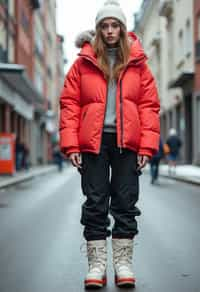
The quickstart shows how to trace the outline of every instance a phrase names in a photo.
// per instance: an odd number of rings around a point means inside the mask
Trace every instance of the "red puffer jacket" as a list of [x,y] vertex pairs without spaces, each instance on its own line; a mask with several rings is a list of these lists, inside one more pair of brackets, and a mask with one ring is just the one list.
[[[100,150],[102,132],[103,128],[106,105],[107,87],[107,83],[100,68],[98,66],[93,49],[89,42],[85,42],[80,53],[78,58],[72,66],[65,79],[64,87],[61,93],[60,102],[61,111],[60,116],[60,145],[63,152],[68,155],[74,152],[90,152],[98,154]],[[158,150],[160,129],[159,122],[159,103],[157,91],[154,79],[146,63],[146,57],[141,46],[139,41],[133,32],[129,34],[132,39],[131,53],[128,64],[121,74],[117,83],[116,106],[116,115],[117,141],[118,147],[130,149],[137,152],[142,155],[152,156]]]

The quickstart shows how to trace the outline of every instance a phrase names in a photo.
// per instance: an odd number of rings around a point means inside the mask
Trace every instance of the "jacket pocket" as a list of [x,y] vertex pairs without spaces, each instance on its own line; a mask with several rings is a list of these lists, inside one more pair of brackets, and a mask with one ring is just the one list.
[[96,148],[100,126],[100,122],[99,107],[97,103],[93,103],[95,104],[90,104],[85,106],[82,111],[81,116],[79,132],[79,143],[81,148],[88,149],[92,149]]

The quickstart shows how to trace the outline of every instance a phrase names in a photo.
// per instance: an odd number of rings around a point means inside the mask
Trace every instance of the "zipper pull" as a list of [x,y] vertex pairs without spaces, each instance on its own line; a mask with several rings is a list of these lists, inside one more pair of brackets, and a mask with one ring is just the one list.
[[121,155],[123,152],[123,150],[121,146],[119,150],[120,152]]

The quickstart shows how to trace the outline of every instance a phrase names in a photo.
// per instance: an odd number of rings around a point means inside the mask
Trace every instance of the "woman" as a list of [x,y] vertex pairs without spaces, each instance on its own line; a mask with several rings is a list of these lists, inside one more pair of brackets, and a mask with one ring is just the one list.
[[[82,46],[78,59],[74,63],[66,77],[60,101],[61,109],[60,129],[61,149],[69,158],[74,166],[80,170],[82,190],[86,198],[82,208],[81,222],[84,226],[84,237],[87,242],[87,249],[89,270],[85,280],[85,286],[102,287],[106,282],[106,261],[107,257],[106,238],[112,234],[113,259],[116,285],[121,286],[129,285],[134,287],[135,281],[132,269],[133,239],[138,232],[135,216],[140,215],[140,211],[135,205],[138,200],[138,171],[145,166],[151,156],[158,150],[159,140],[159,104],[155,82],[146,63],[146,58],[139,41],[134,33],[127,33],[126,26],[126,18],[117,1],[107,1],[97,14],[96,19],[96,30],[91,39],[81,37],[77,43]],[[110,223],[109,214],[114,217],[114,225],[110,231],[108,228]]]

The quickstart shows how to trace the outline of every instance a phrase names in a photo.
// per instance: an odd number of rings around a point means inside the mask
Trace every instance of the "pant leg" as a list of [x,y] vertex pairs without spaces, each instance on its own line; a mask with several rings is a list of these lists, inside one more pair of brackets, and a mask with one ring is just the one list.
[[151,177],[154,181],[155,176],[154,173],[154,164],[151,160],[150,165],[150,171]]
[[16,170],[21,170],[22,168],[23,153],[21,152],[17,152],[16,155]]
[[137,154],[132,151],[124,149],[122,154],[119,153],[119,149],[115,147],[111,154],[111,166],[112,170],[111,183],[111,204],[110,209],[115,222],[112,232],[112,236],[115,238],[132,238],[138,233],[137,222],[134,216],[139,216],[141,212],[136,206],[138,200],[139,192],[139,186],[138,175],[136,171],[137,163]]
[[112,233],[108,229],[109,224],[110,224],[108,216],[109,208],[109,193],[110,189],[109,176],[109,161],[108,156],[107,149],[106,145],[102,144],[100,154],[98,155],[90,153],[83,153],[82,155],[83,167],[81,172],[82,178],[81,184],[84,195],[86,196],[86,200],[82,206],[81,222],[84,226],[84,236],[86,240],[97,240],[104,239]]
[[157,168],[156,163],[157,162],[153,161],[150,163],[150,169],[152,182],[154,182],[156,178],[156,166]]
[[157,180],[158,179],[159,171],[159,161],[157,161],[155,165],[155,179]]

